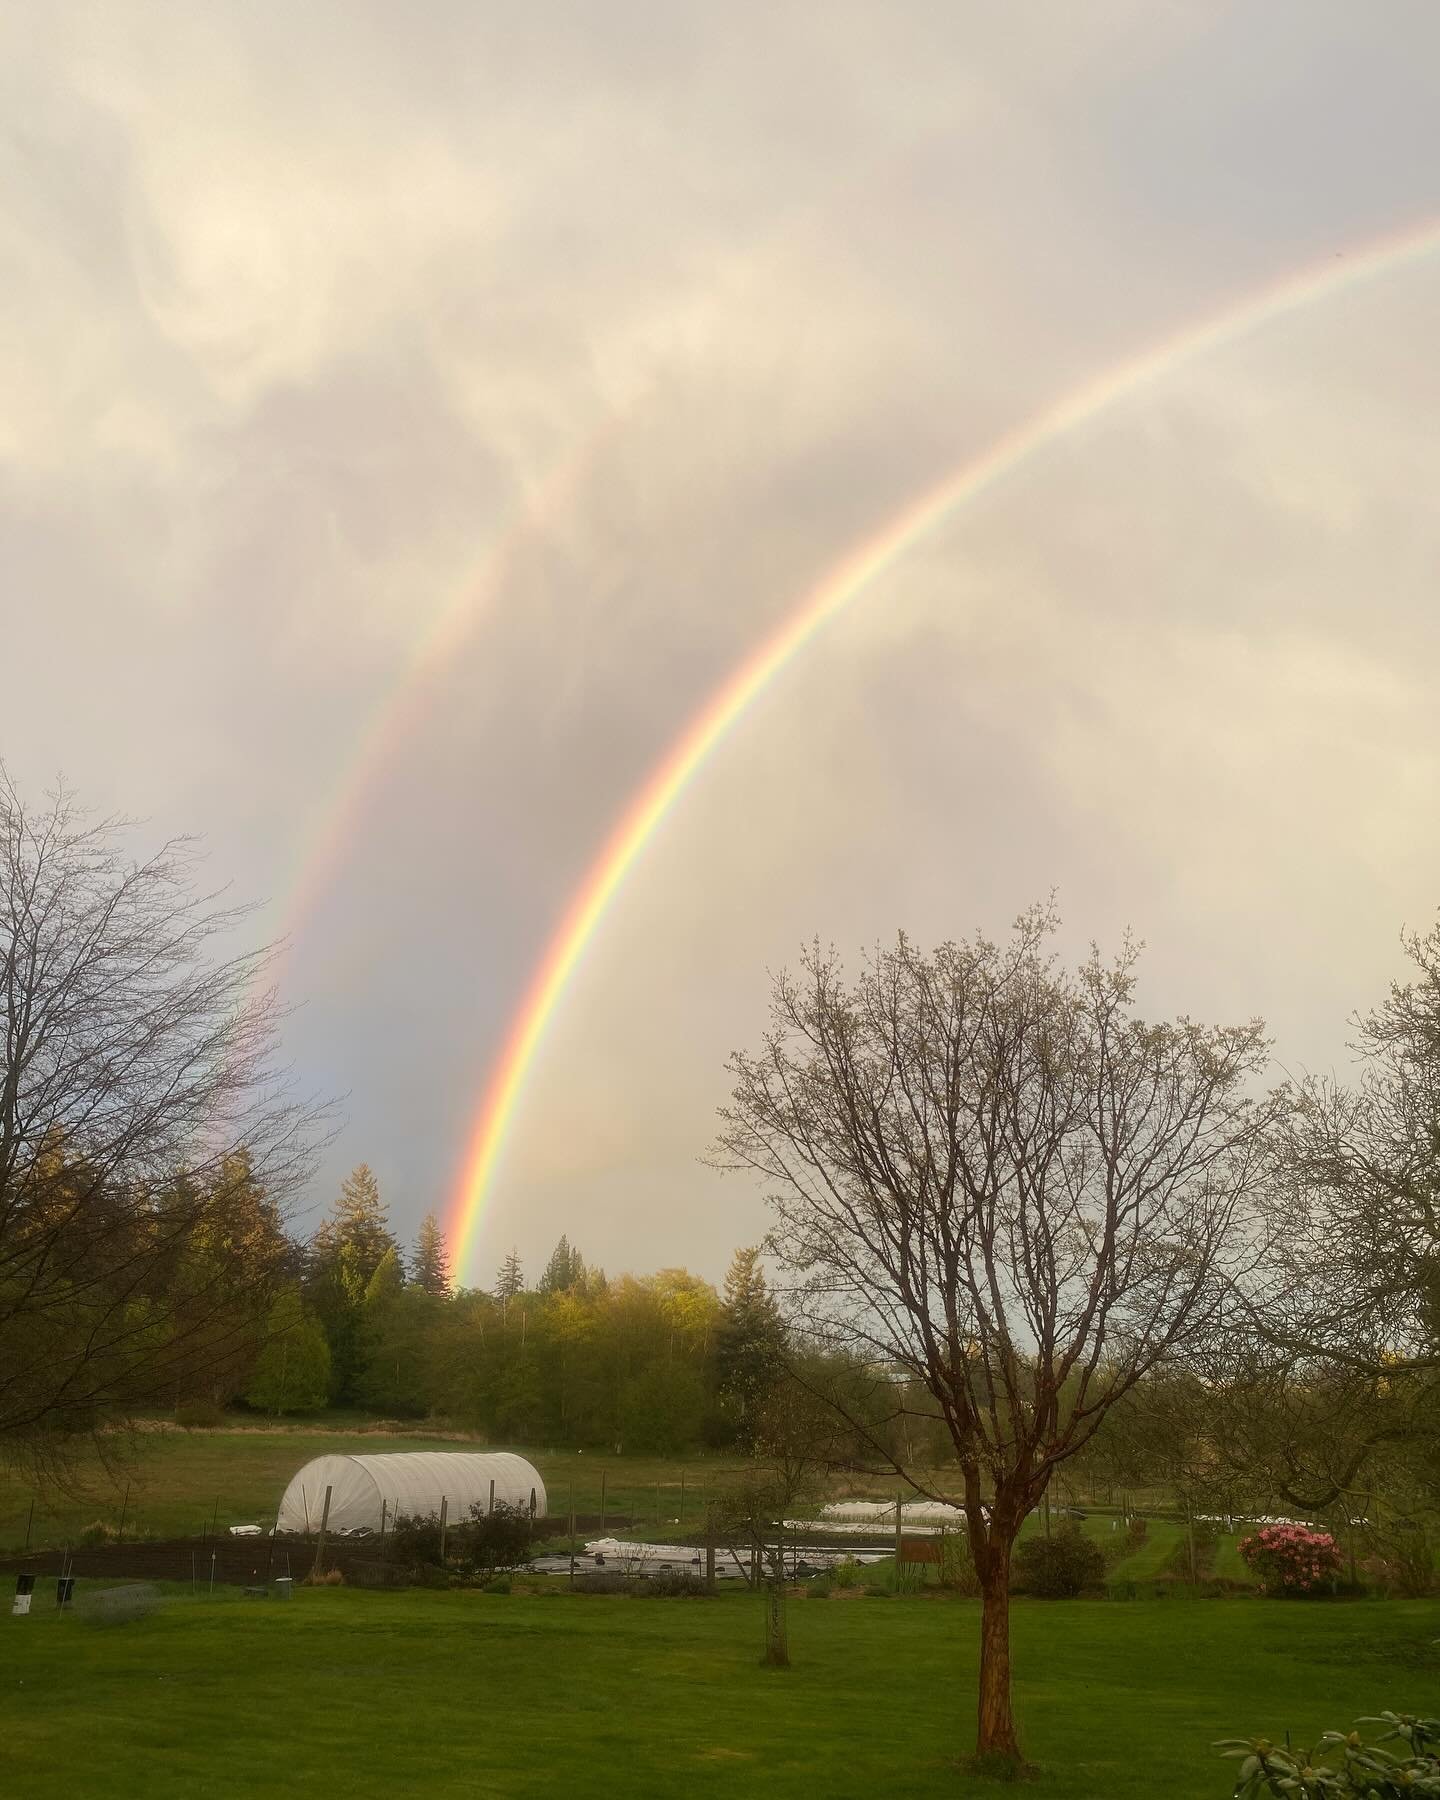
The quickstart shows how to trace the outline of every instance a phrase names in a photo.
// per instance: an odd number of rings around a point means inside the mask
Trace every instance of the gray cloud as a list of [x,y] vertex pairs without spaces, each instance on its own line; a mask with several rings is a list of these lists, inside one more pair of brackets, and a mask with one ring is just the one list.
[[[550,928],[629,793],[716,682],[850,546],[934,477],[1074,381],[1286,271],[1433,209],[1440,24],[1424,4],[1392,8],[1384,35],[1344,5],[873,6],[778,7],[168,4],[107,4],[13,13],[0,40],[0,549],[6,701],[0,750],[31,785],[61,767],[95,800],[209,832],[214,868],[292,927],[293,1051],[305,1076],[351,1095],[334,1168],[368,1157],[407,1229],[448,1189],[490,1058]],[[1156,1008],[1269,1015],[1292,1061],[1340,1056],[1346,1015],[1395,971],[1397,926],[1427,917],[1440,888],[1428,832],[1440,745],[1432,715],[1436,267],[1423,264],[1329,301],[1160,381],[963,514],[892,570],[758,702],[648,850],[597,938],[537,1064],[496,1191],[484,1258],[516,1240],[534,1261],[563,1229],[609,1266],[689,1260],[711,1273],[763,1220],[758,1198],[700,1169],[728,1049],[759,1031],[767,970],[813,931],[855,947],[903,923],[924,937],[994,927],[1058,881],[1071,947],[1131,922],[1153,942],[1148,993]],[[332,860],[312,861],[395,692],[424,670]]]

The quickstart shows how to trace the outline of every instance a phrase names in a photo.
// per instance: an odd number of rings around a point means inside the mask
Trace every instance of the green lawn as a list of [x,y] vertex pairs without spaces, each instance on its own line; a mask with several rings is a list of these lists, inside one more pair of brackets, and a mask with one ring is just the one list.
[[[45,1607],[27,1620],[0,1619],[0,1711],[4,1711],[6,1790],[30,1797],[224,1796],[309,1791],[353,1796],[802,1795],[808,1800],[994,1792],[956,1772],[950,1760],[970,1744],[978,1620],[974,1603],[929,1599],[795,1600],[790,1611],[794,1668],[778,1673],[759,1667],[760,1604],[742,1591],[712,1601],[301,1590],[291,1603],[173,1598],[147,1619],[101,1627]],[[1018,1705],[1027,1752],[1045,1771],[1034,1791],[1045,1800],[1130,1800],[1227,1795],[1231,1778],[1209,1743],[1234,1732],[1308,1735],[1385,1706],[1435,1710],[1440,1612],[1432,1603],[1291,1603],[1175,1600],[1014,1605]]]

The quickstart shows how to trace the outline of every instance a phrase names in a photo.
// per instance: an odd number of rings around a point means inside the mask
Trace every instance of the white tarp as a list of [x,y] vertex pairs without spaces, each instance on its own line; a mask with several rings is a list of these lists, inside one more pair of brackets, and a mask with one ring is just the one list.
[[384,1517],[439,1517],[443,1498],[451,1523],[469,1522],[472,1506],[489,1509],[492,1481],[494,1502],[523,1508],[541,1518],[547,1511],[546,1489],[537,1470],[526,1459],[510,1453],[415,1452],[374,1455],[324,1455],[304,1465],[291,1480],[281,1502],[277,1530],[302,1534],[320,1529],[327,1485],[332,1489],[328,1528],[337,1534],[367,1530],[379,1532]]

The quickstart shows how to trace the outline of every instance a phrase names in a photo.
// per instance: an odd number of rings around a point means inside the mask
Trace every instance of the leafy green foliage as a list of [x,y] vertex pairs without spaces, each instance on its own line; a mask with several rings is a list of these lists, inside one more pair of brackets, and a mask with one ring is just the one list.
[[[1349,1733],[1326,1731],[1313,1747],[1277,1746],[1264,1737],[1224,1740],[1215,1746],[1226,1756],[1241,1760],[1232,1800],[1260,1800],[1266,1796],[1285,1796],[1289,1800],[1399,1800],[1401,1796],[1440,1796],[1440,1720],[1387,1711],[1378,1717],[1361,1719]],[[1367,1742],[1358,1726],[1384,1726],[1383,1730]]]
[[245,1394],[250,1406],[277,1416],[315,1411],[326,1405],[331,1379],[331,1360],[327,1340],[317,1321],[305,1311],[298,1288],[294,1284],[282,1291],[271,1310],[267,1324],[266,1339]]
[[532,1536],[527,1509],[499,1503],[488,1513],[482,1503],[472,1506],[470,1519],[450,1523],[444,1533],[444,1557],[439,1516],[397,1518],[385,1542],[385,1558],[416,1578],[439,1577],[442,1582],[487,1586],[498,1576],[508,1575],[528,1561]]
[[1038,1534],[1022,1539],[1014,1555],[1016,1586],[1040,1598],[1073,1598],[1102,1586],[1106,1561],[1100,1545],[1083,1533],[1075,1521],[1066,1520],[1048,1537]]

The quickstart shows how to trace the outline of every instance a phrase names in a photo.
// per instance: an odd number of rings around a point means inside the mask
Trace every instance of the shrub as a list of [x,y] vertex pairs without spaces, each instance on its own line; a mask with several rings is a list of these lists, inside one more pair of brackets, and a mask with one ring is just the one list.
[[1366,1744],[1358,1728],[1347,1734],[1327,1731],[1312,1748],[1278,1747],[1264,1737],[1224,1740],[1216,1746],[1223,1755],[1241,1760],[1233,1800],[1259,1800],[1265,1796],[1323,1796],[1325,1800],[1394,1800],[1401,1795],[1440,1795],[1440,1720],[1387,1712],[1376,1718],[1359,1719],[1356,1725],[1382,1725],[1387,1728]]
[[807,1599],[827,1599],[831,1597],[833,1584],[829,1575],[821,1575],[811,1580],[805,1590]]
[[1125,1532],[1124,1546],[1127,1554],[1133,1554],[1145,1546],[1148,1540],[1148,1522],[1143,1516],[1135,1515],[1128,1520]]
[[508,1595],[511,1591],[511,1581],[509,1575],[494,1577],[484,1585],[484,1592],[496,1595]]
[[533,1528],[526,1508],[499,1503],[489,1513],[479,1504],[472,1508],[471,1523],[457,1534],[456,1560],[463,1572],[471,1579],[487,1581],[499,1574],[512,1573],[528,1561]]
[[661,1570],[653,1576],[636,1578],[629,1586],[629,1592],[636,1597],[652,1598],[703,1597],[708,1593],[704,1580],[689,1570]]
[[979,1593],[980,1585],[970,1549],[968,1536],[964,1531],[947,1532],[941,1537],[941,1560],[939,1568],[939,1585],[950,1591],[973,1597]]
[[1046,1598],[1074,1598],[1088,1590],[1099,1589],[1104,1577],[1105,1559],[1101,1545],[1084,1535],[1077,1523],[1067,1521],[1050,1537],[1035,1535],[1021,1540],[1015,1554],[1017,1585],[1030,1594]]
[[1257,1577],[1263,1592],[1272,1596],[1305,1596],[1330,1588],[1341,1566],[1341,1553],[1330,1533],[1313,1531],[1301,1525],[1267,1525],[1238,1544],[1239,1555]]
[[79,1541],[82,1546],[88,1548],[102,1547],[114,1541],[117,1535],[117,1529],[102,1521],[94,1521],[79,1533]]
[[217,1428],[223,1424],[225,1417],[223,1409],[211,1399],[191,1399],[180,1403],[176,1409],[175,1417],[177,1425],[188,1430]]
[[854,1556],[847,1555],[834,1563],[829,1572],[830,1578],[835,1586],[844,1589],[850,1589],[860,1586],[863,1580],[863,1567]]
[[527,1510],[498,1503],[490,1513],[477,1503],[468,1522],[455,1522],[447,1527],[444,1560],[441,1556],[441,1534],[439,1518],[397,1517],[385,1543],[386,1558],[428,1585],[444,1585],[452,1573],[460,1581],[481,1586],[497,1575],[514,1572],[528,1560],[532,1529]]

